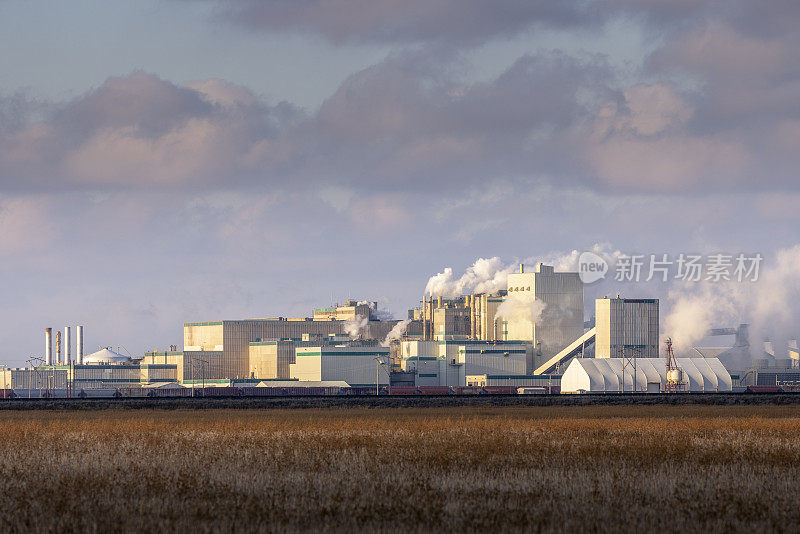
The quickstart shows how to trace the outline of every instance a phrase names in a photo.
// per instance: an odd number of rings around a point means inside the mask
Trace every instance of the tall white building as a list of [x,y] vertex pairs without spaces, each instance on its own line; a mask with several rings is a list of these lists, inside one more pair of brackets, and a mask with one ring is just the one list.
[[513,340],[532,341],[538,353],[538,359],[545,360],[557,353],[583,334],[584,330],[583,306],[584,302],[583,285],[578,273],[568,272],[555,272],[554,267],[538,263],[534,272],[524,272],[524,267],[520,265],[520,272],[508,274],[508,294],[505,301],[498,310],[498,314],[502,316],[502,340]]
[[640,299],[604,298],[596,300],[596,325],[595,358],[619,358],[636,356],[638,358],[659,358],[659,299]]

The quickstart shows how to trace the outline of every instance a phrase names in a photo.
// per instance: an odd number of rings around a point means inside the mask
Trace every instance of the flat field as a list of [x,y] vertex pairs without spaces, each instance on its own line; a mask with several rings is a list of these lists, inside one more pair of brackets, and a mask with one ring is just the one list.
[[629,531],[796,531],[800,522],[800,409],[796,406],[580,406],[574,407],[492,406],[428,408],[350,408],[290,410],[180,410],[0,411],[0,530],[7,532],[59,532],[384,531],[581,531],[604,532]]

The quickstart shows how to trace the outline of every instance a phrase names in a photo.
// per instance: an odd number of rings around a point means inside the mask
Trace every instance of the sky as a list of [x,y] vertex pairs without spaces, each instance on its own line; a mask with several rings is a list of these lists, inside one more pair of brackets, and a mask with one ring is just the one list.
[[[462,274],[479,258],[498,258],[502,264],[561,257],[591,249],[623,254],[760,253],[782,292],[768,292],[790,310],[777,321],[791,331],[797,321],[800,164],[800,4],[794,1],[616,0],[235,0],[74,1],[0,0],[0,289],[0,361],[16,366],[44,352],[43,328],[85,325],[87,353],[103,346],[121,346],[132,354],[182,344],[183,321],[310,315],[311,309],[352,298],[376,300],[400,319],[421,297],[429,278],[449,267]],[[626,294],[657,292],[664,303],[664,314],[712,301],[702,288],[625,286]],[[762,322],[776,323],[769,301],[728,300],[733,309],[704,320],[746,321],[758,309]],[[600,285],[586,296],[619,288]]]

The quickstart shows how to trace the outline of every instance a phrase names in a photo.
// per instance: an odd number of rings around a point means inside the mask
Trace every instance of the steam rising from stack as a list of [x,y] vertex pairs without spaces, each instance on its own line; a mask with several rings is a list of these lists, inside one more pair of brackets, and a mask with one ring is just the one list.
[[[754,282],[722,281],[714,283],[705,282],[674,289],[670,293],[671,309],[665,320],[666,330],[676,343],[676,348],[684,350],[697,344],[712,327],[750,323],[750,336],[754,347],[761,347],[761,340],[771,340],[777,354],[783,355],[792,352],[792,340],[796,338],[800,329],[800,245],[791,248],[779,250],[772,262],[768,257],[764,260],[758,281]],[[752,357],[761,358],[755,352]],[[734,362],[745,365],[750,362]]]

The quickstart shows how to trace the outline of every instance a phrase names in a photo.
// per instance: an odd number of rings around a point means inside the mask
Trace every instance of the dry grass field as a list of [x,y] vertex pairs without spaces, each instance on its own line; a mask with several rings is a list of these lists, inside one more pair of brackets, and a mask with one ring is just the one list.
[[5,532],[264,531],[657,531],[796,531],[800,522],[800,408],[788,406],[519,407],[293,410],[137,410],[0,412],[0,529]]

